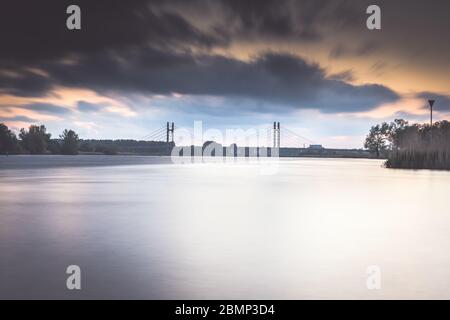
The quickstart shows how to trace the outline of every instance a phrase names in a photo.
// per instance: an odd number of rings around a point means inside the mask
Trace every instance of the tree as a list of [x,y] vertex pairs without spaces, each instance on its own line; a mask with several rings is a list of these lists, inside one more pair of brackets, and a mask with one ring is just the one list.
[[95,148],[91,141],[82,141],[80,144],[79,150],[83,152],[94,152],[95,150]]
[[61,140],[62,140],[61,153],[63,154],[70,155],[74,155],[78,154],[79,148],[79,138],[77,134],[72,130],[68,130],[66,128],[60,136]]
[[389,123],[388,134],[388,140],[390,144],[390,149],[396,149],[399,147],[400,143],[400,139],[401,133],[408,129],[409,124],[408,121],[401,119],[395,119],[394,122]]
[[13,132],[11,132],[7,126],[2,123],[0,123],[0,153],[7,153],[16,151],[18,148],[18,142],[16,136]]
[[388,145],[388,127],[387,123],[382,123],[384,124],[372,126],[365,140],[364,148],[368,149],[371,153],[375,153],[377,158],[379,158],[381,153],[386,152]]
[[41,154],[46,152],[48,144],[50,140],[51,134],[46,133],[46,129],[44,125],[38,126],[32,124],[29,128],[28,132],[22,128],[19,135],[23,148],[27,150],[31,154]]
[[395,119],[393,122],[389,123],[384,122],[371,127],[369,133],[366,137],[364,145],[364,148],[368,149],[371,152],[376,154],[376,157],[380,157],[381,154],[384,154],[388,151],[395,149],[397,149],[400,143],[399,138],[400,140],[401,135],[399,134],[408,129],[408,121],[401,119]]
[[49,143],[48,144],[47,149],[50,153],[55,154],[61,154],[61,141],[58,137],[58,139],[50,139]]

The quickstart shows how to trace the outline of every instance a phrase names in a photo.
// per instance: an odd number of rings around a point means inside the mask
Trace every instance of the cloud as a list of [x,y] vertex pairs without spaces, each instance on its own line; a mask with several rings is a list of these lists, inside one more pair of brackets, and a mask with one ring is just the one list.
[[435,111],[442,112],[440,111],[446,112],[450,111],[450,96],[448,95],[438,93],[428,92],[423,92],[416,95],[420,98],[424,99],[424,103],[423,108],[428,110],[429,108],[428,100],[433,99],[431,100],[435,100],[435,105],[434,103],[433,110]]
[[[198,96],[222,96],[226,98],[252,99],[262,106],[257,111],[267,111],[276,112],[277,105],[288,110],[307,108],[317,108],[326,112],[347,112],[357,110],[368,110],[384,102],[394,101],[398,98],[397,94],[385,86],[372,84],[356,86],[349,84],[342,80],[327,78],[326,73],[319,65],[289,54],[269,52],[258,56],[249,62],[218,55],[198,55],[186,52],[170,52],[148,48],[124,52],[120,55],[103,53],[86,57],[78,65],[62,65],[58,63],[47,63],[44,68],[49,75],[45,80],[53,83],[48,86],[83,87],[105,94],[112,92],[126,94],[139,93],[169,95],[173,93]],[[42,106],[35,107],[44,111],[50,111]],[[268,105],[271,110],[267,110]]]
[[101,110],[104,106],[105,105],[91,103],[84,101],[78,101],[77,104],[77,109],[82,112],[97,112]]
[[69,32],[65,26],[65,10],[72,2],[68,0],[53,1],[49,0],[34,1],[18,0],[8,0],[7,7],[0,11],[0,37],[5,44],[0,53],[0,67],[17,67],[18,61],[24,66],[40,62],[95,53],[101,51],[120,51],[140,47],[164,48],[174,50],[180,49],[207,50],[213,48],[225,48],[235,41],[255,41],[300,43],[307,42],[321,42],[336,38],[339,42],[333,42],[334,48],[330,56],[365,55],[384,48],[409,56],[413,55],[427,59],[433,57],[444,63],[450,48],[450,41],[443,41],[442,33],[448,33],[450,22],[447,13],[450,9],[450,3],[446,0],[435,0],[432,4],[422,0],[376,1],[382,10],[382,32],[370,32],[365,26],[367,16],[366,9],[373,1],[366,0],[218,0],[213,2],[206,0],[174,0],[170,1],[154,0],[111,1],[107,0],[78,0],[77,4],[82,8],[82,29],[75,32]]
[[233,37],[242,38],[264,38],[279,39],[279,38],[300,40],[305,41],[315,41],[320,40],[321,36],[315,26],[318,10],[321,6],[326,7],[329,5],[323,1],[278,1],[274,0],[264,1],[253,0],[247,1],[221,0],[222,9],[229,25],[235,26],[229,30]]
[[34,123],[38,122],[38,120],[30,118],[26,116],[16,116],[12,117],[0,117],[0,121],[3,122],[23,122]]
[[13,107],[20,109],[24,109],[34,111],[39,113],[55,115],[62,115],[67,114],[72,112],[70,109],[46,103],[30,103],[32,104],[21,105],[17,105]]
[[348,70],[333,74],[328,77],[333,80],[340,80],[348,82],[354,81],[355,79],[354,73],[353,70]]
[[[24,97],[41,96],[46,94],[50,89],[51,91],[52,84],[51,80],[46,77],[42,75],[37,74],[30,71],[20,70],[20,68],[16,68],[14,69],[6,70],[2,73],[0,73],[0,93],[5,93]],[[10,72],[14,72],[15,76],[11,76]],[[0,64],[1,66],[1,59]]]
[[[76,3],[82,8],[82,30],[70,33],[65,26],[65,10],[71,1],[31,1],[15,0],[8,3],[7,10],[0,10],[0,37],[5,44],[0,52],[0,93],[24,97],[50,97],[56,87],[92,90],[103,96],[127,97],[134,94],[157,95],[170,95],[177,93],[192,97],[219,97],[223,99],[218,108],[213,109],[202,103],[192,103],[192,112],[201,111],[207,113],[227,112],[235,115],[248,112],[285,113],[301,109],[318,109],[324,113],[365,112],[384,104],[397,102],[400,96],[391,89],[380,84],[350,84],[356,77],[352,69],[328,76],[324,67],[295,55],[281,52],[261,52],[249,60],[243,61],[230,54],[218,55],[235,41],[251,45],[255,42],[266,42],[276,49],[279,42],[294,44],[312,43],[323,46],[335,60],[351,56],[363,57],[386,49],[413,57],[425,57],[432,63],[446,61],[449,44],[437,30],[446,33],[450,26],[447,14],[448,2],[438,0],[432,5],[417,0],[405,1],[379,1],[383,14],[383,32],[369,32],[365,26],[365,9],[371,3],[367,0],[326,0],[314,1],[274,0],[222,0],[214,2],[203,0],[186,1],[140,0],[127,1],[81,0]],[[70,113],[71,109],[50,105],[36,105],[22,107],[44,113],[59,114]],[[91,104],[86,97],[76,105],[79,111],[88,112],[102,109],[97,105]],[[387,69],[384,59],[380,64],[372,66],[374,73]],[[109,108],[113,112],[127,109]],[[414,16],[415,24],[409,23]]]
[[212,35],[198,30],[193,26],[181,15],[155,9],[154,5],[162,6],[163,1],[134,0],[130,1],[86,0],[78,0],[77,5],[81,8],[82,18],[82,29],[75,32],[68,31],[65,26],[66,8],[73,2],[67,0],[53,1],[49,0],[37,1],[14,0],[8,2],[7,6],[0,11],[0,37],[6,45],[2,46],[1,59],[4,64],[10,61],[20,61],[27,64],[38,61],[53,59],[59,59],[71,54],[81,55],[108,49],[113,50],[119,50],[126,47],[151,45],[156,46],[177,46],[184,44],[208,47],[225,43],[223,37],[219,35]]

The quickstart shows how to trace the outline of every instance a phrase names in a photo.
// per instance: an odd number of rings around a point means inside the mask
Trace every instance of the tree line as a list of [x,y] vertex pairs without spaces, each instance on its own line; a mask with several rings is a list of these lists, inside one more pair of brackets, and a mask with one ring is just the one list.
[[27,129],[22,128],[18,136],[13,132],[4,124],[0,122],[0,154],[44,154],[48,153],[57,154],[74,155],[78,154],[80,141],[78,135],[72,130],[65,129],[59,137],[59,139],[51,139],[51,134],[47,132],[45,125],[32,125]]
[[377,157],[382,157],[387,159],[386,166],[390,168],[431,169],[441,169],[450,170],[450,122],[445,120],[433,123],[433,125],[427,124],[410,124],[406,121],[402,119],[397,119],[392,122],[379,124],[372,126],[366,138],[364,146]]
[[160,141],[141,141],[126,139],[112,140],[80,139],[75,131],[66,129],[58,138],[52,140],[50,132],[49,134],[44,125],[32,125],[27,130],[21,129],[18,136],[13,132],[4,124],[0,123],[0,154],[54,154],[75,155],[79,153],[92,154],[104,154],[108,155],[125,154],[167,155],[170,155],[174,145],[173,141],[168,143]]

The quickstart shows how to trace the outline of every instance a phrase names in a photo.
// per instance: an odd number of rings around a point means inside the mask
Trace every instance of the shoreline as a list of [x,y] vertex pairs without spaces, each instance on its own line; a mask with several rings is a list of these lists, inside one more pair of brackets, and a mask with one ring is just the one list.
[[[114,166],[162,164],[170,164],[174,163],[171,156],[165,155],[156,155],[129,153],[121,153],[113,155],[107,155],[100,153],[81,153],[77,155],[45,154],[40,154],[36,155],[26,154],[0,155],[0,170],[17,169],[61,168],[66,167],[91,167]],[[367,160],[382,161],[381,166],[386,169],[415,171],[426,170],[448,172],[448,169],[419,167],[418,168],[410,167],[389,166],[387,163],[388,158],[361,157],[322,155],[301,155],[299,156],[283,156],[277,157],[283,159],[320,159]],[[264,159],[270,160],[272,157],[240,156],[233,157],[227,156],[195,156],[187,157],[179,156],[178,159],[185,158],[188,163],[192,159],[196,159],[192,162],[201,162],[200,159],[220,161],[226,159],[244,160],[245,159],[251,160]],[[25,167],[16,163],[15,159],[27,159],[35,158],[40,160],[35,162],[29,161]],[[99,162],[101,158],[105,159],[105,163]],[[51,158],[53,161],[46,161]],[[47,160],[42,163],[43,159]]]
[[342,158],[334,157],[335,158],[317,157],[282,157],[278,158],[264,157],[178,157],[179,162],[173,160],[171,156],[137,155],[104,155],[100,154],[60,155],[42,154],[44,155],[21,155],[0,156],[0,170],[19,170],[74,167],[97,167],[147,165],[158,165],[187,163],[230,162],[234,161],[240,162],[266,160],[268,161],[277,159],[292,160],[300,159],[309,160],[325,160],[329,159],[333,160],[378,160],[382,161],[383,159]]

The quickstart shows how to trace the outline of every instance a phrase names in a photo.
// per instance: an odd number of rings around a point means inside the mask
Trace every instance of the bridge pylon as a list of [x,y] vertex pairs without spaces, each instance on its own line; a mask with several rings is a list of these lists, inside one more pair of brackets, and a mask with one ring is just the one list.
[[273,148],[280,148],[280,141],[281,143],[280,134],[280,122],[273,122]]
[[174,122],[171,122],[171,125],[168,121],[167,123],[166,128],[166,141],[167,143],[175,141],[174,140]]

